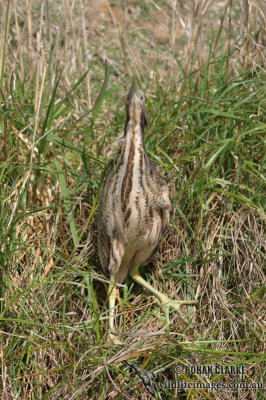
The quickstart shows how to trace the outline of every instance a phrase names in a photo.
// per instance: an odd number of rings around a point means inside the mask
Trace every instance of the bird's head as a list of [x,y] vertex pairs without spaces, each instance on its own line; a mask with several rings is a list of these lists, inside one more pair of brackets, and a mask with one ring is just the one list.
[[143,92],[134,78],[133,79],[132,84],[129,90],[127,95],[126,108],[126,117],[125,134],[127,129],[128,124],[130,121],[131,126],[140,126],[142,134],[147,125],[147,116],[146,112],[145,107],[144,93]]

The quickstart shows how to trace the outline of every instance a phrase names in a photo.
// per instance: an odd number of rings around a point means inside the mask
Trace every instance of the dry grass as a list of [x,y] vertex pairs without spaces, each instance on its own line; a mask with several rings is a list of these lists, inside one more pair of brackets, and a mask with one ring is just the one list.
[[[180,375],[179,379],[188,382],[242,381],[250,384],[262,382],[264,356],[265,278],[265,83],[266,8],[263,1],[180,2],[176,1],[81,1],[36,2],[12,0],[0,2],[0,107],[1,175],[0,322],[1,398],[5,400],[18,399],[151,399],[143,384],[147,371],[154,372],[155,397],[165,399],[263,399],[262,389],[231,390],[174,389],[155,387],[167,379],[175,381],[174,365],[245,365],[245,376]],[[145,275],[150,282],[174,298],[199,300],[199,307],[183,309],[184,319],[173,313],[171,326],[164,330],[160,309],[154,299],[129,280],[121,290],[121,302],[117,310],[117,329],[125,343],[121,350],[106,344],[106,290],[109,280],[101,274],[93,240],[94,233],[93,222],[97,207],[99,190],[114,140],[122,132],[124,117],[124,95],[129,86],[132,70],[144,84],[150,122],[146,137],[146,146],[150,156],[160,163],[171,188],[172,208],[171,225],[158,255]],[[110,65],[104,85],[104,60]],[[131,368],[123,362],[134,362]]]

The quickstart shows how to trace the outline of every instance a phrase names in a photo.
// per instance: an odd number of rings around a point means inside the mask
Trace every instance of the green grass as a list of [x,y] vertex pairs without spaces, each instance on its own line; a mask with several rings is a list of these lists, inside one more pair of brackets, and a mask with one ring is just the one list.
[[[249,14],[248,31],[240,37],[237,28],[240,11],[235,3],[231,9],[212,7],[209,26],[204,13],[194,19],[192,38],[183,33],[179,40],[169,34],[169,41],[152,47],[153,34],[146,22],[155,20],[155,11],[176,26],[180,15],[187,24],[185,8],[173,10],[161,1],[157,10],[151,2],[140,8],[133,2],[128,12],[124,3],[111,2],[112,17],[107,9],[102,10],[106,18],[99,17],[96,31],[90,31],[91,9],[59,2],[43,8],[38,1],[27,10],[27,2],[8,2],[1,10],[0,75],[0,178],[0,331],[1,399],[150,399],[150,395],[142,383],[152,371],[157,399],[263,399],[263,389],[227,390],[221,391],[193,388],[183,391],[163,386],[165,380],[208,383],[219,380],[228,384],[239,381],[253,384],[262,382],[265,364],[263,322],[265,315],[265,141],[266,120],[265,91],[266,74],[263,62],[262,41],[254,14]],[[131,80],[130,68],[135,71],[145,91],[149,125],[145,138],[147,152],[161,167],[169,183],[172,205],[170,226],[155,260],[143,273],[154,286],[181,300],[197,298],[200,306],[183,308],[184,320],[172,312],[172,324],[165,329],[162,313],[154,298],[129,280],[120,290],[121,301],[117,308],[117,330],[125,344],[120,348],[113,347],[106,341],[107,319],[106,294],[109,280],[101,272],[95,245],[94,217],[97,211],[99,190],[108,164],[115,150],[111,145],[123,129],[125,92]],[[175,365],[245,365],[245,376],[181,374],[179,378],[174,373]],[[126,30],[118,10],[131,14],[130,29]],[[127,42],[118,40],[117,22]],[[223,15],[221,32],[216,31]],[[188,14],[193,18],[192,4]]]

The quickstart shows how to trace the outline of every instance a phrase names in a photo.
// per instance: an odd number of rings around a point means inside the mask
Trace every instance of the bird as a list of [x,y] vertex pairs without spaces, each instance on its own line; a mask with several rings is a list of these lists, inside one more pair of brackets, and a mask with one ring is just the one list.
[[164,177],[156,164],[147,154],[144,142],[144,135],[147,123],[144,94],[134,76],[132,84],[128,92],[126,102],[124,134],[119,151],[107,171],[100,190],[97,220],[97,241],[99,258],[103,272],[109,279],[110,284],[108,289],[109,309],[109,338],[115,344],[121,344],[115,332],[115,307],[117,295],[119,291],[118,284],[122,284],[129,275],[134,281],[153,294],[159,301],[165,314],[166,323],[169,324],[169,307],[179,310],[180,304],[196,304],[196,301],[181,301],[173,300],[163,293],[156,289],[139,274],[140,267],[148,264],[157,251],[161,240],[169,223],[170,205],[169,191]]

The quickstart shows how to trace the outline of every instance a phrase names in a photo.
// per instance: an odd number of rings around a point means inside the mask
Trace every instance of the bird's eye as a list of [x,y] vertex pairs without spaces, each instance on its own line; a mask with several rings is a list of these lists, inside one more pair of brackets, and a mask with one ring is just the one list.
[[142,94],[140,97],[141,101],[144,101],[144,96]]

